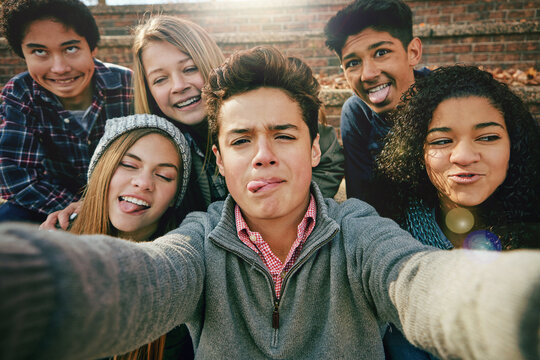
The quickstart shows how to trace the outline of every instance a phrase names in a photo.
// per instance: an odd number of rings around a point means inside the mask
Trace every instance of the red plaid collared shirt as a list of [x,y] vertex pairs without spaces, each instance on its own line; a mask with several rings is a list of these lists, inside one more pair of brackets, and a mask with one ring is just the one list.
[[284,263],[272,252],[269,245],[258,232],[251,232],[241,213],[239,206],[235,205],[235,216],[237,233],[241,241],[258,254],[269,270],[274,282],[275,290],[277,298],[279,299],[281,290],[282,281],[288,271],[289,271],[296,261],[307,238],[310,234],[315,226],[316,212],[315,198],[311,194],[309,205],[306,213],[297,228],[297,236],[290,249]]

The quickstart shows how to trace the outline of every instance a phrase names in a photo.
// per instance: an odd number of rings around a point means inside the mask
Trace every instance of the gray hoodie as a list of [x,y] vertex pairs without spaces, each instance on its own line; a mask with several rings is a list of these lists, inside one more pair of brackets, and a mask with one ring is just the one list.
[[211,205],[208,213],[191,213],[177,230],[153,242],[140,244],[99,236],[78,237],[60,232],[42,232],[20,225],[0,226],[0,349],[2,358],[66,359],[91,358],[128,351],[152,340],[185,321],[192,335],[197,359],[327,359],[385,359],[379,328],[387,322],[395,323],[413,344],[424,348],[442,358],[467,359],[537,359],[540,327],[540,251],[525,251],[501,253],[460,250],[444,251],[422,245],[391,220],[379,217],[372,207],[354,198],[341,204],[329,199],[323,200],[317,186],[311,185],[317,204],[316,225],[293,268],[285,275],[280,301],[276,300],[270,274],[258,256],[237,238],[234,220],[234,202],[232,198]]

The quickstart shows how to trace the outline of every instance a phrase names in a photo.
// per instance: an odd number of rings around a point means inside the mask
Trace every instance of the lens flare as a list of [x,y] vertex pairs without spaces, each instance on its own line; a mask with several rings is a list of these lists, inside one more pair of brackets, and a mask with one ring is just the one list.
[[447,213],[445,221],[448,229],[457,234],[462,234],[466,233],[472,229],[474,224],[474,217],[472,213],[467,209],[458,207],[451,210]]
[[499,237],[495,234],[489,231],[485,230],[479,230],[469,233],[463,243],[463,248],[467,249],[480,250],[488,250],[501,251],[502,249],[501,243]]

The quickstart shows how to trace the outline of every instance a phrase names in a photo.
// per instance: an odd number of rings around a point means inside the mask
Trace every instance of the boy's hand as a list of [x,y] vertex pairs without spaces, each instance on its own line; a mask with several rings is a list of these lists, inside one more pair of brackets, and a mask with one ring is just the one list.
[[40,225],[40,229],[52,230],[60,228],[64,230],[67,230],[71,220],[75,219],[82,205],[82,201],[76,201],[67,206],[65,209],[54,212],[48,215],[47,219]]

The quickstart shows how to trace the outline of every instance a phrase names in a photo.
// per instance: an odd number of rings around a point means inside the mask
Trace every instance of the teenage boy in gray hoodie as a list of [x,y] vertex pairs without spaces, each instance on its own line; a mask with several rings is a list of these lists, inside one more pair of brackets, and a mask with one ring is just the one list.
[[76,236],[56,231],[40,232],[26,225],[0,225],[0,357],[7,359],[25,358],[44,359],[96,358],[128,351],[154,339],[178,325],[186,322],[193,340],[197,359],[300,359],[329,358],[384,359],[381,330],[388,321],[397,325],[412,343],[443,358],[522,359],[539,357],[540,252],[526,251],[501,253],[464,250],[444,251],[421,245],[391,220],[379,217],[371,206],[354,198],[339,204],[323,197],[311,178],[311,169],[320,159],[317,124],[319,86],[307,65],[295,58],[285,58],[274,48],[256,48],[232,55],[221,67],[214,71],[204,92],[219,171],[225,176],[230,194],[225,201],[212,204],[207,213],[191,213],[178,229],[151,243],[132,243],[104,236]]

